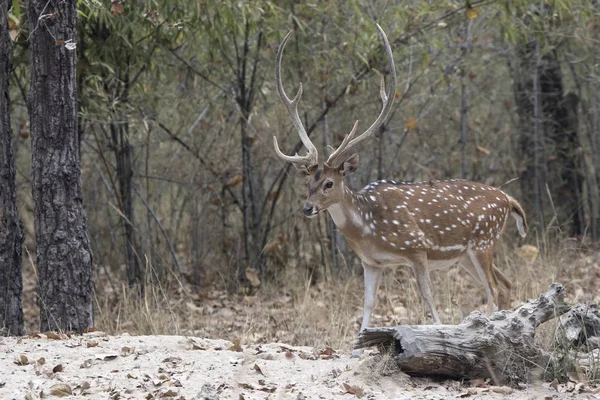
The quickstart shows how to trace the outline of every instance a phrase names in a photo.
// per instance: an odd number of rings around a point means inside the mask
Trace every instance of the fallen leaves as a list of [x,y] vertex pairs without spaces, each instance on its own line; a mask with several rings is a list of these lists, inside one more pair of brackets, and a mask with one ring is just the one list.
[[356,385],[351,385],[346,383],[342,383],[343,387],[346,392],[347,393],[355,395],[358,398],[363,398],[365,394],[364,389]]
[[121,0],[112,0],[111,3],[111,10],[112,16],[116,16],[118,14],[123,14],[125,10],[124,9],[123,5],[121,4]]
[[407,131],[411,131],[416,129],[418,125],[417,123],[417,119],[414,117],[410,117],[405,123],[405,127]]
[[263,376],[265,376],[265,375],[259,365],[255,363],[253,367],[253,368],[255,371]]
[[24,366],[29,364],[29,360],[27,356],[23,354],[21,354],[16,358],[14,362],[15,364],[20,366]]
[[101,361],[108,361],[115,360],[118,356],[118,354],[116,353],[99,353],[94,355],[95,359]]
[[536,246],[530,245],[524,245],[514,250],[516,254],[525,261],[529,263],[533,263],[537,258],[539,254],[539,250]]
[[477,11],[473,8],[469,6],[468,6],[465,11],[465,14],[468,19],[474,19],[478,17],[478,15]]
[[490,155],[491,151],[486,148],[481,146],[476,146],[476,149],[479,153],[488,156],[486,155]]
[[243,350],[240,343],[241,342],[239,338],[234,338],[233,341],[233,345],[228,348],[229,351],[238,352],[243,352]]
[[339,357],[336,353],[336,351],[329,347],[326,348],[322,350],[318,353],[321,359],[325,360],[329,360],[334,358],[338,358]]
[[58,397],[64,397],[69,396],[73,394],[71,387],[69,385],[62,383],[54,385],[49,389],[51,395]]

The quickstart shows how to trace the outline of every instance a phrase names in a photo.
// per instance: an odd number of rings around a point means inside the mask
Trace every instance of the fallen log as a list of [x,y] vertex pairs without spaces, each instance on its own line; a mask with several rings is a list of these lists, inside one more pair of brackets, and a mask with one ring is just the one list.
[[[401,326],[390,328],[368,328],[361,332],[355,345],[356,349],[377,345],[383,350],[390,349],[399,368],[407,374],[419,376],[437,376],[453,378],[489,378],[497,382],[522,382],[531,380],[532,370],[544,370],[552,361],[550,353],[543,350],[535,341],[536,328],[545,322],[569,312],[572,308],[564,303],[564,288],[561,284],[553,283],[546,292],[540,295],[536,300],[526,303],[514,310],[504,310],[496,312],[489,316],[478,311],[473,312],[458,325],[435,325]],[[596,343],[600,333],[600,313],[597,309],[581,305],[577,305],[570,314],[566,315],[561,329],[557,331],[555,343],[570,346]]]

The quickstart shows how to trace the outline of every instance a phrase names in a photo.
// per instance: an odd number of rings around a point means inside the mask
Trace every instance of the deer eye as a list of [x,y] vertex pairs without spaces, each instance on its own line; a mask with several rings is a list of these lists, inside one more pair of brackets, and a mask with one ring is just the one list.
[[333,187],[334,184],[333,181],[327,181],[324,186],[325,186],[325,188],[329,189]]

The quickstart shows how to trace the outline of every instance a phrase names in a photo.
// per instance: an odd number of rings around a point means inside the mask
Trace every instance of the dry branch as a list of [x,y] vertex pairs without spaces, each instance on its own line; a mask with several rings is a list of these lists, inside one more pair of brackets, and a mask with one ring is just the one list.
[[[491,378],[497,381],[529,381],[532,370],[547,366],[550,361],[549,355],[535,343],[536,328],[544,322],[567,313],[572,308],[564,303],[564,286],[555,282],[539,298],[516,309],[496,312],[490,317],[478,311],[472,313],[458,325],[398,326],[394,328],[368,328],[360,334],[355,348],[362,348],[375,345],[392,349],[396,361],[401,370],[412,375],[441,376],[455,378]],[[595,308],[578,304],[563,318],[561,327],[558,331],[566,340],[558,341],[568,346],[597,343],[597,339],[589,339],[600,334],[600,312]]]

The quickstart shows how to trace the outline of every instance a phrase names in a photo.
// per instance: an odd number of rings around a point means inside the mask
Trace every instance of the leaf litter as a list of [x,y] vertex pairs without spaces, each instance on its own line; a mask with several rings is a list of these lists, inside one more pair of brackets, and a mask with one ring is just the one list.
[[[88,399],[146,398],[167,399],[256,399],[279,398],[283,399],[336,398],[342,399],[365,398],[376,400],[394,398],[431,399],[458,398],[478,398],[484,395],[486,399],[569,398],[578,393],[593,395],[595,389],[575,374],[570,375],[571,380],[566,383],[524,385],[522,389],[490,385],[487,381],[475,380],[470,382],[438,381],[409,377],[400,371],[384,374],[374,373],[379,356],[375,350],[366,350],[361,358],[351,358],[349,353],[329,347],[319,349],[303,346],[293,346],[281,343],[244,345],[243,340],[228,341],[178,336],[99,336],[96,331],[79,336],[63,337],[59,339],[43,336],[16,338],[3,338],[0,342],[0,371],[10,371],[10,378],[0,384],[0,398],[16,398],[37,399],[50,396],[61,397],[73,396]],[[102,347],[85,345],[92,341],[101,341]]]

